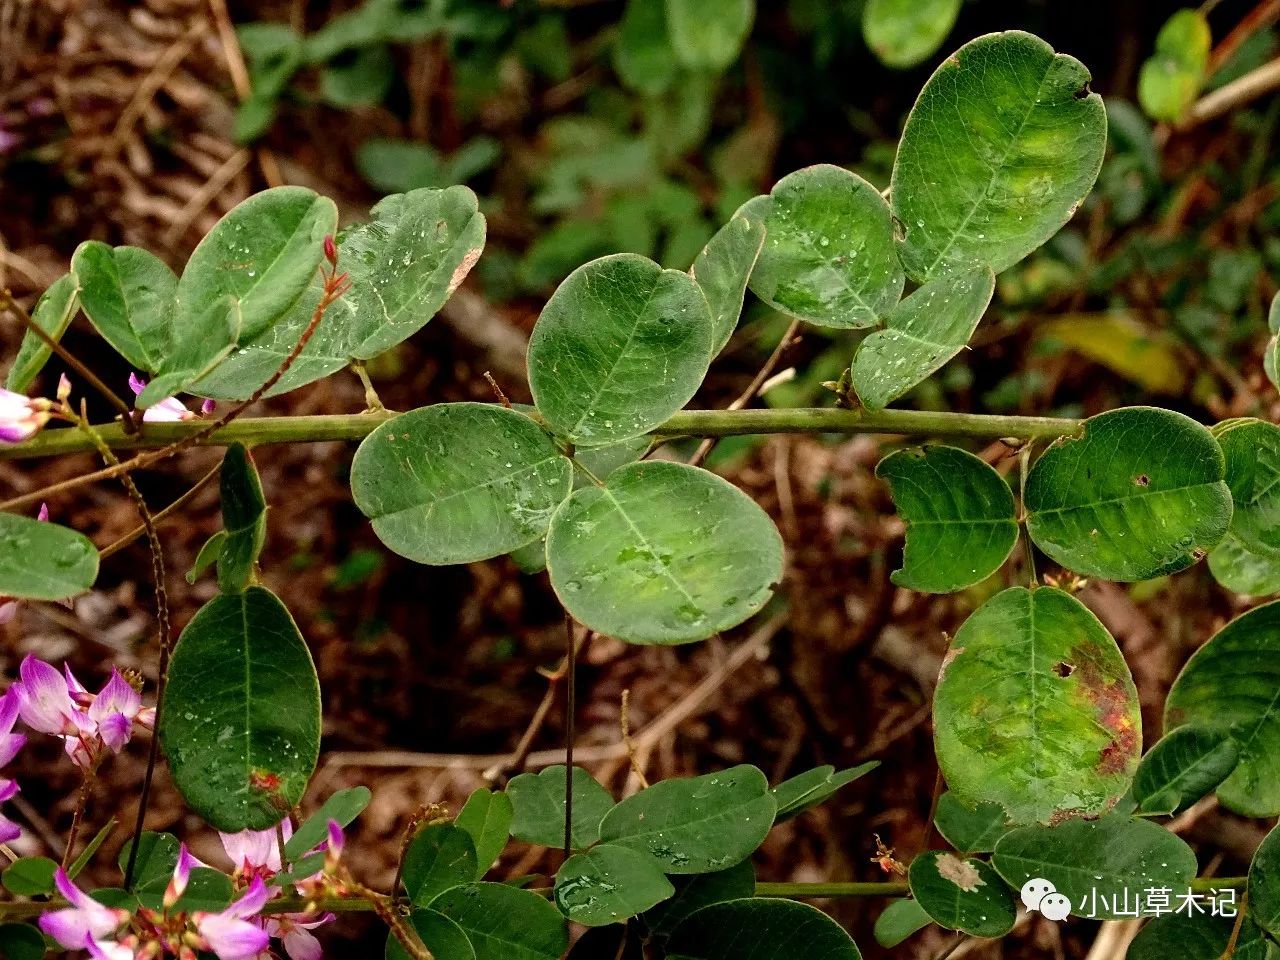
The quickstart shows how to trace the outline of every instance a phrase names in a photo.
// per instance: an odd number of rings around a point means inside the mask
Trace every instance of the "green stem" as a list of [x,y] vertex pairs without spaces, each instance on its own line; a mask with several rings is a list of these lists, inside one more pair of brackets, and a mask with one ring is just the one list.
[[[678,412],[654,432],[661,437],[715,437],[784,433],[874,434],[975,439],[1053,439],[1078,432],[1082,420],[1064,418],[1011,416],[892,409],[878,411],[825,408],[796,408],[792,409],[693,410]],[[222,446],[237,441],[250,445],[361,439],[395,413],[386,411],[341,415],[241,418],[201,439],[200,444]],[[195,420],[148,424],[144,436],[127,436],[118,423],[96,428],[113,450],[133,450],[165,447],[199,432],[208,425]],[[92,449],[90,441],[71,430],[50,430],[22,443],[0,447],[0,459],[26,459],[82,452]]]

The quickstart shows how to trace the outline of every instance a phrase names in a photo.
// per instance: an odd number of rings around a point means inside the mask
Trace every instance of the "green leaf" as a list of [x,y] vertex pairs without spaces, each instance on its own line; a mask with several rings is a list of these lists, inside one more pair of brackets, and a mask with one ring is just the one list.
[[1132,903],[1150,888],[1166,887],[1178,892],[1188,890],[1197,870],[1196,856],[1182,839],[1152,822],[1112,815],[1096,821],[1069,820],[1052,827],[1036,826],[1014,829],[997,843],[992,862],[999,874],[1017,891],[1033,877],[1047,880],[1071,901],[1074,915],[1095,915],[1101,919],[1122,919],[1112,910],[1117,903]]
[[192,384],[237,348],[262,335],[289,312],[311,286],[323,258],[323,237],[335,233],[337,218],[336,204],[303,187],[275,187],[246,199],[222,218],[196,248],[178,281],[176,314],[173,323],[171,352],[137,400],[138,407],[146,408]]
[[702,290],[710,306],[714,336],[712,354],[717,356],[729,341],[738,323],[742,310],[748,282],[762,251],[765,239],[764,224],[737,215],[713,236],[692,265],[690,273]]
[[354,51],[329,63],[322,72],[320,78],[320,90],[322,98],[333,106],[344,108],[375,106],[381,103],[389,91],[396,75],[396,65],[390,49],[385,44],[375,44]]
[[444,166],[440,153],[428,144],[406,140],[377,138],[363,142],[357,151],[356,162],[362,176],[375,188],[391,193],[423,188],[436,188],[450,185],[443,182]]
[[908,275],[919,281],[985,264],[998,274],[1043,244],[1069,220],[1098,177],[1106,144],[1106,114],[1100,96],[1089,92],[1090,73],[1077,59],[1055,53],[1047,43],[1025,32],[1010,31],[978,37],[945,60],[927,83],[910,114],[899,145],[891,186],[893,213],[905,232],[899,251]]
[[781,783],[772,790],[778,807],[774,823],[779,823],[792,818],[826,801],[842,788],[879,766],[879,761],[869,761],[858,766],[837,772],[833,766],[825,765],[806,772]]
[[973,454],[953,447],[931,446],[894,452],[879,463],[875,474],[886,482],[907,529],[903,567],[890,576],[894,584],[923,592],[938,593],[954,592],[985,580],[1001,567],[1017,543],[1018,525],[1013,495],[1007,483],[992,467]]
[[[566,802],[565,767],[560,765],[547,768],[539,773],[526,773],[513,778],[506,789],[514,810],[511,835],[526,842],[554,848],[560,848],[564,841],[564,825]],[[614,804],[612,796],[585,770],[576,766],[573,770],[572,845],[574,850],[582,850],[599,841],[601,820]]]
[[1011,931],[1017,916],[1016,906],[1008,887],[990,865],[978,859],[965,859],[944,851],[927,851],[914,858],[909,869],[910,888],[920,907],[942,927],[963,932],[972,936],[991,938],[1002,937]]
[[1009,588],[985,603],[963,624],[951,644],[934,701],[935,744],[940,767],[956,800],[972,805],[988,801],[1003,805],[1012,823],[1049,822],[1065,816],[1086,816],[1105,812],[1126,792],[1138,762],[1141,746],[1141,718],[1137,694],[1126,663],[1113,638],[1091,612],[1075,598],[1057,588]]
[[1209,431],[1189,418],[1173,411],[1146,407],[1113,410],[1085,420],[1082,435],[1056,441],[1034,465],[1026,482],[1027,531],[1037,546],[1065,568],[1084,575],[1125,582],[1148,579],[1185,569],[1207,554],[1225,536],[1231,516],[1231,494],[1225,482],[1223,454]]
[[[448,917],[434,910],[414,909],[408,919],[418,936],[431,952],[433,960],[476,960],[476,952],[462,927]],[[389,935],[385,952],[385,960],[412,960],[394,935]]]
[[667,780],[653,785],[623,800],[606,815],[601,825],[601,840],[639,850],[656,858],[670,874],[687,875],[721,870],[745,860],[760,846],[771,827],[777,806],[763,773],[754,767],[744,765],[700,777]]
[[670,935],[678,925],[697,911],[712,904],[754,896],[756,887],[755,870],[749,859],[722,871],[674,878],[675,893],[671,898],[653,907],[644,914],[644,924],[652,937],[664,938]]
[[686,67],[702,70],[723,71],[736,60],[751,29],[755,14],[755,0],[720,0],[712,5],[696,0],[666,0],[666,15],[671,46],[679,62]]
[[670,88],[679,73],[668,37],[665,6],[667,0],[628,0],[619,27],[613,54],[614,67],[624,85],[630,89],[648,96],[657,96]]
[[477,857],[476,880],[481,879],[495,863],[506,846],[510,833],[514,812],[511,800],[505,793],[495,793],[481,787],[473,792],[455,819],[455,825],[469,834],[473,841]]
[[1251,596],[1265,596],[1280,593],[1280,552],[1251,550],[1230,532],[1209,554],[1208,563],[1211,574],[1221,585],[1234,592]]
[[860,345],[851,368],[852,384],[863,405],[873,410],[882,409],[934,373],[964,348],[989,304],[995,288],[995,278],[989,267],[983,267],[929,281],[897,304],[886,317],[884,330],[873,332]]
[[712,905],[696,912],[675,930],[669,943],[668,960],[796,960],[802,958],[829,960],[861,960],[861,955],[851,938],[836,922],[817,909],[806,904],[782,899],[748,898]]
[[243,444],[233,443],[226,450],[220,472],[220,492],[225,538],[218,556],[218,581],[220,590],[225,593],[242,593],[253,577],[254,569],[265,542],[267,506],[256,467]]
[[301,63],[303,50],[303,39],[291,26],[281,23],[253,22],[237,26],[237,40],[248,63],[253,97],[273,100],[280,95]]
[[1239,761],[1233,773],[1218,787],[1217,793],[1222,806],[1247,816],[1264,817],[1280,815],[1280,703],[1275,694],[1280,685],[1280,601],[1254,608],[1229,623],[1191,657],[1170,689],[1165,708],[1165,727],[1168,732],[1185,725],[1230,733],[1239,748]]
[[410,900],[416,905],[426,906],[445,890],[474,882],[479,871],[475,843],[469,833],[454,824],[432,824],[417,832],[405,853],[402,871],[403,882]]
[[[443,190],[417,190],[384,198],[372,211],[372,219],[347,230],[338,238],[339,268],[349,273],[350,291],[329,309],[295,364],[268,395],[275,396],[327,376],[354,359],[371,359],[413,335],[434,316],[478,260],[484,245],[486,225],[474,193],[461,185]],[[268,379],[294,347],[311,320],[322,293],[318,278],[285,316],[266,333],[243,345],[194,387],[200,395],[243,400]]]
[[[1169,960],[1172,956],[1182,960],[1219,960],[1225,953],[1235,925],[1234,919],[1182,912],[1156,917],[1144,925],[1129,947],[1125,960]],[[1258,926],[1246,915],[1230,960],[1274,960],[1280,956],[1280,949],[1268,943]]]
[[1212,432],[1222,449],[1225,461],[1225,480],[1230,489],[1234,508],[1230,523],[1230,533],[1252,552],[1280,554],[1280,426],[1253,418],[1227,421]]
[[961,0],[924,0],[918,3],[911,0],[869,0],[863,12],[862,29],[866,44],[882,63],[892,68],[905,69],[920,64],[936,52],[953,28],[961,6]]
[[93,543],[81,534],[60,525],[10,513],[0,513],[0,597],[45,600],[61,600],[76,596],[92,587],[98,574],[99,554]]
[[1280,829],[1273,828],[1262,841],[1254,855],[1248,875],[1249,911],[1251,916],[1261,929],[1274,938],[1280,935]]
[[159,733],[175,784],[191,808],[217,829],[226,832],[269,829],[280,821],[282,805],[287,810],[299,802],[318,759],[321,721],[319,685],[312,657],[287,608],[268,590],[255,586],[238,595],[218,595],[198,611],[182,632],[173,654]]
[[54,875],[59,866],[57,862],[49,858],[40,856],[22,857],[8,865],[0,876],[0,881],[6,890],[17,896],[28,897],[50,895],[54,889]]
[[750,279],[750,290],[772,307],[807,322],[825,327],[858,328],[874,325],[898,302],[905,281],[894,247],[892,219],[889,206],[874,187],[856,174],[832,165],[817,165],[797,171],[778,181],[769,196],[751,199],[734,216],[765,224],[765,243]]
[[456,922],[464,931],[475,952],[476,960],[558,960],[568,949],[568,937],[564,920],[558,909],[537,893],[497,883],[476,883],[447,890],[434,901],[431,907]]
[[211,566],[219,559],[228,536],[226,530],[219,530],[210,536],[200,548],[190,570],[186,573],[185,578],[189,584],[194,584],[204,573]]
[[601,926],[622,922],[643,912],[672,896],[675,891],[658,861],[647,854],[624,846],[605,843],[571,857],[562,865],[556,876],[554,898],[561,911],[572,921],[588,926]]
[[878,944],[886,948],[895,947],[920,930],[932,923],[932,919],[915,899],[901,899],[890,902],[876,920],[873,932]]
[[[218,912],[226,908],[235,896],[231,878],[215,869],[197,866],[191,870],[187,888],[173,908],[178,913],[196,911]],[[142,905],[153,910],[162,909],[164,888],[168,885],[167,877],[164,886],[143,893],[139,890],[139,900]]]
[[1211,792],[1231,774],[1239,759],[1239,749],[1227,732],[1184,725],[1162,738],[1143,758],[1135,775],[1132,794],[1137,804],[1136,813],[1146,815],[1171,815],[1181,812]]
[[590,262],[571,273],[546,304],[530,339],[528,358],[530,386],[536,407],[555,432],[582,446],[600,445],[647,433],[683,407],[700,386],[710,361],[712,341],[711,319],[705,296],[691,277],[634,254],[619,254]]
[[575,492],[553,515],[547,541],[547,561],[552,586],[569,613],[592,630],[633,643],[675,644],[699,640],[739,624],[763,607],[782,574],[782,541],[771,519],[751,498],[718,476],[697,468],[669,462],[647,461],[618,468],[601,487],[586,487]]
[[178,279],[165,263],[146,250],[127,246],[112,247],[99,241],[86,241],[75,250],[71,266],[80,290],[80,306],[99,332],[135,369],[151,373],[159,370],[170,349],[170,336],[174,315]]
[[[138,853],[135,863],[133,889],[140,893],[162,893],[171,878],[179,857],[180,844],[176,837],[167,833],[144,831],[138,841]],[[120,849],[117,862],[121,873],[126,873],[132,839]]]
[[[39,298],[31,314],[32,321],[55,340],[59,342],[78,310],[78,285],[73,274],[66,274],[53,283]],[[27,330],[23,336],[19,349],[5,381],[5,387],[13,392],[24,393],[52,355],[52,350],[36,335]]]
[[1280,292],[1272,300],[1268,316],[1269,329],[1272,335],[1264,351],[1264,371],[1274,387],[1280,390]]
[[938,831],[956,850],[968,853],[990,852],[1001,837],[1010,830],[1004,808],[998,803],[980,802],[972,807],[967,806],[948,791],[940,795],[935,814],[935,825]]
[[296,861],[309,851],[327,840],[329,821],[335,821],[343,828],[352,823],[368,805],[371,799],[371,791],[363,785],[336,791],[328,797],[321,807],[301,824],[285,844],[285,857],[290,862]]
[[7,960],[41,960],[46,952],[46,940],[38,929],[31,925],[19,923],[0,923],[0,956],[4,956]]
[[1177,122],[1198,97],[1206,77],[1212,41],[1210,27],[1203,13],[1195,9],[1183,9],[1174,13],[1162,27],[1156,39],[1154,55],[1143,63],[1139,76],[1138,99],[1146,113],[1154,119],[1169,122]]
[[502,555],[537,540],[546,533],[553,511],[569,495],[572,468],[544,431],[528,417],[493,404],[457,403],[425,407],[401,415],[377,427],[361,444],[352,463],[351,482],[355,503],[372,522],[375,533],[392,550],[420,563],[438,565],[470,562]]

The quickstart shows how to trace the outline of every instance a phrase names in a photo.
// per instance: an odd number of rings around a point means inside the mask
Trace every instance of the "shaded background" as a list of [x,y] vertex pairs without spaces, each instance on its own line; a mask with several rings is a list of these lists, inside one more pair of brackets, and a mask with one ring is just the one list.
[[[1154,129],[1131,107],[1138,68],[1175,3],[968,1],[944,49],[915,70],[883,68],[861,41],[861,2],[764,0],[744,57],[718,80],[690,79],[653,98],[626,89],[612,65],[621,3],[610,0],[453,0],[442,29],[371,54],[346,51],[296,74],[272,104],[236,110],[250,88],[227,26],[268,20],[314,34],[351,3],[232,3],[224,20],[220,0],[0,0],[0,272],[28,306],[86,238],[146,246],[178,266],[215,219],[250,193],[276,183],[301,183],[334,197],[350,221],[388,190],[468,178],[490,220],[490,246],[472,278],[434,323],[371,366],[380,397],[392,409],[493,396],[481,374],[490,370],[511,399],[527,400],[522,349],[544,298],[570,269],[595,255],[634,249],[681,269],[740,202],[805,163],[838,162],[885,186],[904,114],[943,53],[989,29],[1026,28],[1086,62],[1112,109],[1112,150],[1095,194],[1059,238],[1001,277],[997,297],[970,349],[901,403],[928,408],[1079,416],[1145,400],[1209,421],[1246,414],[1276,419],[1277,402],[1260,369],[1266,310],[1280,269],[1274,96],[1186,132]],[[598,777],[618,792],[631,787],[618,721],[624,689],[650,780],[752,761],[776,781],[814,765],[879,759],[883,766],[820,809],[775,830],[757,857],[761,880],[879,879],[874,834],[909,858],[923,848],[935,777],[928,706],[946,636],[1018,570],[951,597],[925,597],[891,587],[903,530],[872,470],[894,437],[769,437],[722,442],[709,464],[751,493],[776,519],[790,550],[779,604],[728,637],[685,648],[649,649],[596,640],[579,675],[578,740]],[[508,559],[447,569],[416,566],[384,551],[350,501],[346,444],[263,448],[256,454],[272,510],[262,578],[294,612],[318,662],[325,704],[324,753],[308,802],[361,782],[375,793],[349,848],[359,874],[376,887],[389,885],[404,823],[425,802],[457,806],[526,726],[564,645],[562,616],[543,575],[523,576]],[[12,678],[25,652],[71,663],[92,688],[117,664],[155,676],[148,556],[140,543],[105,562],[97,588],[73,608],[31,604],[0,633],[0,675]],[[1155,742],[1165,691],[1188,654],[1246,603],[1217,588],[1204,568],[1130,587],[1090,583],[1080,595],[1119,639],[1142,695],[1147,744]],[[29,830],[22,853],[59,853],[77,781],[53,742],[34,741],[14,770],[24,789],[15,813]],[[1080,921],[1066,926],[1024,922],[1004,944],[964,945],[953,957],[1122,957],[1125,933]],[[856,335],[807,330],[782,361],[796,373],[760,401],[779,407],[833,402],[821,385],[849,365]],[[724,406],[744,388],[787,324],[750,298],[742,326],[693,406]],[[176,626],[182,626],[215,587],[182,579],[202,541],[221,524],[212,489],[164,529]],[[1205,873],[1241,874],[1266,825],[1200,806],[1186,830]],[[136,515],[120,488],[107,484],[49,501],[53,517],[106,545],[135,527]],[[107,764],[89,816],[94,830],[114,814],[131,824],[146,742]],[[852,929],[866,956],[934,957],[952,941],[935,929],[882,952],[869,934],[880,901],[822,904]],[[343,373],[260,406],[273,413],[355,413],[365,402],[356,377]],[[199,856],[218,862],[216,836],[187,813],[162,771],[148,825],[187,837]],[[220,455],[203,449],[137,479],[156,508],[182,494]],[[86,456],[52,463],[0,461],[0,483],[10,496],[93,468]],[[384,934],[370,919],[345,918],[325,931],[336,957],[378,954]],[[115,385],[128,371],[79,320],[64,341]],[[1218,81],[1276,54],[1268,28],[1244,45]],[[499,868],[512,875],[555,866],[539,852],[512,850]],[[1255,5],[1222,1],[1209,16],[1219,39]],[[557,709],[535,746],[548,751],[563,742]],[[11,356],[20,332],[6,319],[0,333]],[[236,125],[261,127],[261,138],[241,146]],[[1005,449],[977,450],[1006,471]],[[643,731],[674,707],[680,722]],[[96,880],[119,882],[104,856]],[[55,360],[42,377],[46,393],[60,372]]]

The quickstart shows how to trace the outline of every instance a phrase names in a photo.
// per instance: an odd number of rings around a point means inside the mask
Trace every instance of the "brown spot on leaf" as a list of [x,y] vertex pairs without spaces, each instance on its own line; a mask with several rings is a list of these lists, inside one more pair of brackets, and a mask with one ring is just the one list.
[[951,662],[960,654],[964,652],[964,647],[953,647],[948,649],[943,658],[939,671],[938,682],[941,683]]
[[1059,662],[1053,667],[1053,671],[1058,677],[1065,678],[1071,676],[1075,669],[1074,665],[1066,662]]
[[1135,485],[1142,487],[1147,487],[1150,483],[1150,479],[1148,475],[1144,474],[1140,474],[1134,478]]
[[473,268],[480,257],[483,249],[478,247],[467,252],[452,275],[450,281],[446,296],[451,296]]
[[954,883],[965,893],[972,893],[985,884],[978,871],[968,862],[948,853],[941,853],[936,860],[936,866],[941,877]]

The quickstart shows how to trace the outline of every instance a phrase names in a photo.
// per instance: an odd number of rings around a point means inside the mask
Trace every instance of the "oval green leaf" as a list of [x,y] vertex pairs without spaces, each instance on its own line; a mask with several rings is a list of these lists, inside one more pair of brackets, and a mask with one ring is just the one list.
[[1249,913],[1260,928],[1274,938],[1280,936],[1280,829],[1274,827],[1262,841],[1255,853],[1248,873]]
[[[66,274],[58,279],[41,295],[31,313],[32,321],[56,341],[60,341],[75,315],[79,305],[77,283],[73,274]],[[23,336],[19,349],[5,381],[5,389],[24,394],[52,354],[52,349],[34,333],[27,331]]]
[[967,804],[999,802],[1013,823],[1050,822],[1067,815],[1082,816],[1105,812],[1126,792],[1138,762],[1141,745],[1141,718],[1137,694],[1127,665],[1113,638],[1086,607],[1061,589],[1008,588],[980,607],[957,632],[945,662],[934,702],[935,742],[939,764],[956,799]]
[[[506,789],[514,810],[510,835],[526,842],[556,848],[563,845],[566,802],[565,766],[559,765],[547,768],[538,773],[526,773],[513,778]],[[583,850],[599,840],[601,820],[614,804],[613,797],[585,770],[576,766],[573,770],[573,794],[571,839],[573,850]]]
[[779,180],[769,196],[751,199],[735,215],[765,225],[765,243],[750,279],[750,289],[773,308],[820,327],[860,328],[874,325],[900,300],[905,278],[894,249],[893,224],[888,204],[872,185],[854,173],[834,165],[819,165],[797,171]]
[[741,216],[736,216],[714,235],[692,265],[690,273],[704,293],[711,311],[713,334],[712,355],[718,355],[728,343],[739,321],[749,280],[761,254],[765,240],[764,224]]
[[[1125,960],[1168,960],[1173,957],[1183,960],[1220,960],[1225,954],[1235,926],[1235,919],[1187,912],[1158,916],[1145,924],[1129,947]],[[1230,960],[1276,960],[1280,955],[1280,948],[1270,945],[1262,932],[1250,917],[1245,916]]]
[[1077,59],[1055,53],[1048,44],[1026,32],[1012,31],[975,38],[946,60],[928,81],[909,116],[899,146],[891,184],[892,211],[905,232],[899,250],[907,274],[918,281],[984,264],[998,274],[1043,244],[1066,223],[1096,181],[1104,155],[1107,121],[1101,97],[1089,91],[1090,73]]
[[699,70],[722,71],[736,60],[751,29],[755,13],[755,0],[718,0],[713,4],[707,4],[701,0],[666,0],[666,16],[671,47],[682,66]]
[[1210,793],[1232,773],[1239,759],[1239,748],[1227,732],[1185,725],[1164,736],[1143,758],[1135,775],[1132,794],[1137,806],[1136,813],[1143,815],[1171,815],[1182,811]]
[[746,859],[760,846],[772,825],[777,806],[763,773],[753,766],[742,765],[715,774],[659,782],[622,801],[606,815],[601,825],[601,840],[634,849],[658,859],[666,873],[684,875],[721,871]]
[[863,11],[862,30],[865,43],[882,63],[892,68],[905,69],[920,64],[936,52],[953,28],[961,6],[960,0],[870,0]]
[[619,25],[613,59],[614,67],[626,87],[649,96],[656,96],[669,89],[678,72],[668,37],[665,8],[666,0],[629,0]]
[[747,898],[712,905],[694,913],[675,930],[669,942],[668,960],[796,960],[801,957],[816,960],[861,960],[861,955],[855,943],[839,924],[814,907],[790,900],[758,898]]
[[[414,909],[409,918],[409,922],[421,941],[431,952],[433,960],[476,960],[476,952],[462,927],[448,917],[434,910]],[[410,955],[392,933],[388,938],[385,953],[385,960],[411,960]]]
[[963,450],[943,445],[894,452],[879,463],[875,473],[888,484],[897,509],[907,527],[903,567],[892,574],[894,584],[928,593],[951,593],[978,583],[995,573],[1010,555],[1019,535],[1013,494],[1005,480],[983,460]]
[[425,906],[446,890],[474,882],[478,872],[478,860],[474,841],[469,833],[453,824],[432,824],[417,832],[406,851],[402,866],[402,877],[409,899],[416,905]]
[[978,859],[964,859],[954,854],[942,851],[927,851],[914,858],[909,869],[910,888],[919,906],[940,926],[974,936],[990,938],[1002,937],[1012,929],[1017,916],[1016,906],[1009,888],[990,865]]
[[653,937],[662,938],[669,936],[680,923],[697,911],[712,904],[754,896],[756,887],[755,870],[749,859],[734,866],[717,872],[674,878],[675,893],[672,897],[647,911],[644,916],[645,927]]
[[561,910],[570,920],[591,927],[623,922],[670,898],[676,892],[657,860],[645,853],[620,845],[604,843],[570,857],[556,874],[554,898]]
[[856,767],[838,771],[833,766],[825,765],[798,775],[774,787],[773,791],[778,807],[774,823],[780,823],[824,802],[845,786],[879,766],[879,761],[869,761]]
[[458,403],[423,407],[390,420],[373,430],[361,444],[352,462],[351,483],[355,503],[370,520],[378,537],[393,551],[418,562],[436,565],[472,562],[506,554],[545,535],[553,511],[568,496],[572,478],[571,463],[562,456],[545,432],[528,417],[492,404]]
[[875,939],[882,947],[891,948],[897,946],[917,932],[932,923],[932,917],[913,899],[908,898],[892,901],[877,917],[874,928]]
[[54,889],[54,876],[59,866],[57,862],[49,858],[40,856],[21,857],[9,864],[0,875],[0,882],[7,891],[17,896],[24,897],[42,896],[51,894]]
[[159,734],[176,786],[192,809],[221,832],[268,829],[280,821],[280,810],[292,808],[300,800],[318,759],[321,721],[319,683],[310,653],[286,607],[269,590],[251,586],[243,594],[218,596],[201,608],[183,631],[173,653]]
[[702,469],[669,462],[647,461],[618,468],[603,486],[578,489],[554,514],[547,540],[547,562],[551,583],[566,609],[584,625],[606,635],[634,643],[675,644],[699,640],[740,623],[765,606],[782,574],[782,541],[771,519],[751,498],[723,479]]
[[46,941],[39,929],[31,925],[19,923],[0,923],[0,956],[4,956],[7,960],[41,960],[46,954]]
[[1280,551],[1254,551],[1229,532],[1226,537],[1210,553],[1208,559],[1209,570],[1217,582],[1233,592],[1258,597],[1280,593]]
[[127,246],[112,247],[99,241],[86,241],[75,250],[71,266],[80,287],[80,303],[85,314],[99,332],[135,369],[151,373],[159,370],[170,349],[170,336],[174,315],[178,279],[165,263],[146,250]]
[[335,792],[297,828],[284,846],[286,861],[293,862],[301,858],[309,851],[325,842],[328,836],[329,821],[335,821],[343,828],[352,823],[368,805],[371,799],[371,791],[366,786],[357,786]]
[[957,850],[968,853],[990,852],[1001,837],[1010,830],[1004,809],[999,803],[981,802],[972,807],[967,806],[957,799],[949,790],[940,796],[935,814],[935,825],[940,835]]
[[514,815],[513,805],[508,795],[481,788],[473,792],[455,819],[455,825],[468,833],[473,841],[477,856],[476,879],[482,878],[498,859],[507,844]]
[[1172,686],[1165,706],[1165,727],[1170,731],[1185,725],[1230,733],[1239,748],[1239,761],[1233,773],[1216,789],[1221,804],[1245,816],[1264,817],[1280,815],[1280,701],[1275,694],[1280,687],[1280,601],[1255,608],[1230,622],[1192,656]]
[[99,554],[92,542],[78,532],[60,525],[10,513],[0,513],[0,597],[46,600],[61,600],[73,597],[88,590],[96,580],[99,566]]
[[1165,23],[1157,35],[1154,55],[1143,63],[1139,76],[1138,99],[1146,113],[1154,119],[1172,123],[1179,121],[1198,96],[1205,80],[1212,43],[1212,34],[1204,13],[1194,9],[1177,10]]
[[1166,887],[1178,893],[1188,890],[1197,870],[1196,855],[1182,839],[1160,826],[1145,820],[1110,816],[1097,821],[1070,820],[1052,827],[1034,826],[1012,830],[997,843],[992,862],[999,874],[1017,891],[1032,878],[1046,879],[1071,901],[1073,915],[1122,920],[1123,914],[1114,913],[1117,905],[1140,903],[1146,889]]
[[1029,534],[1039,548],[1067,569],[1088,576],[1125,582],[1142,580],[1182,570],[1206,555],[1226,534],[1232,511],[1230,492],[1224,480],[1224,456],[1209,431],[1186,416],[1164,409],[1136,407],[1115,410],[1087,419],[1081,436],[1059,440],[1035,463],[1027,479],[1025,501]]
[[243,592],[253,576],[256,563],[265,543],[267,507],[260,479],[252,459],[243,444],[233,443],[226,450],[220,472],[220,495],[225,537],[221,544],[217,560],[219,589],[225,593]]
[[445,891],[431,905],[432,909],[444,915],[461,927],[475,952],[476,960],[559,960],[569,947],[565,921],[557,908],[537,893],[498,883],[475,883]]
[[710,361],[712,344],[711,318],[706,299],[690,275],[661,267],[646,258],[632,254],[620,254],[593,261],[575,270],[557,289],[542,311],[529,342],[528,359],[530,386],[536,407],[555,432],[584,447],[600,445],[647,433],[683,407],[700,386]]
[[1226,422],[1214,430],[1214,435],[1222,449],[1225,461],[1225,480],[1230,489],[1234,508],[1230,524],[1230,533],[1252,552],[1280,554],[1280,426],[1255,419],[1241,419]]
[[966,345],[991,300],[995,286],[995,278],[989,267],[982,267],[929,281],[897,304],[887,316],[885,329],[871,334],[860,344],[851,369],[852,384],[863,405],[874,410],[883,408],[940,369]]

